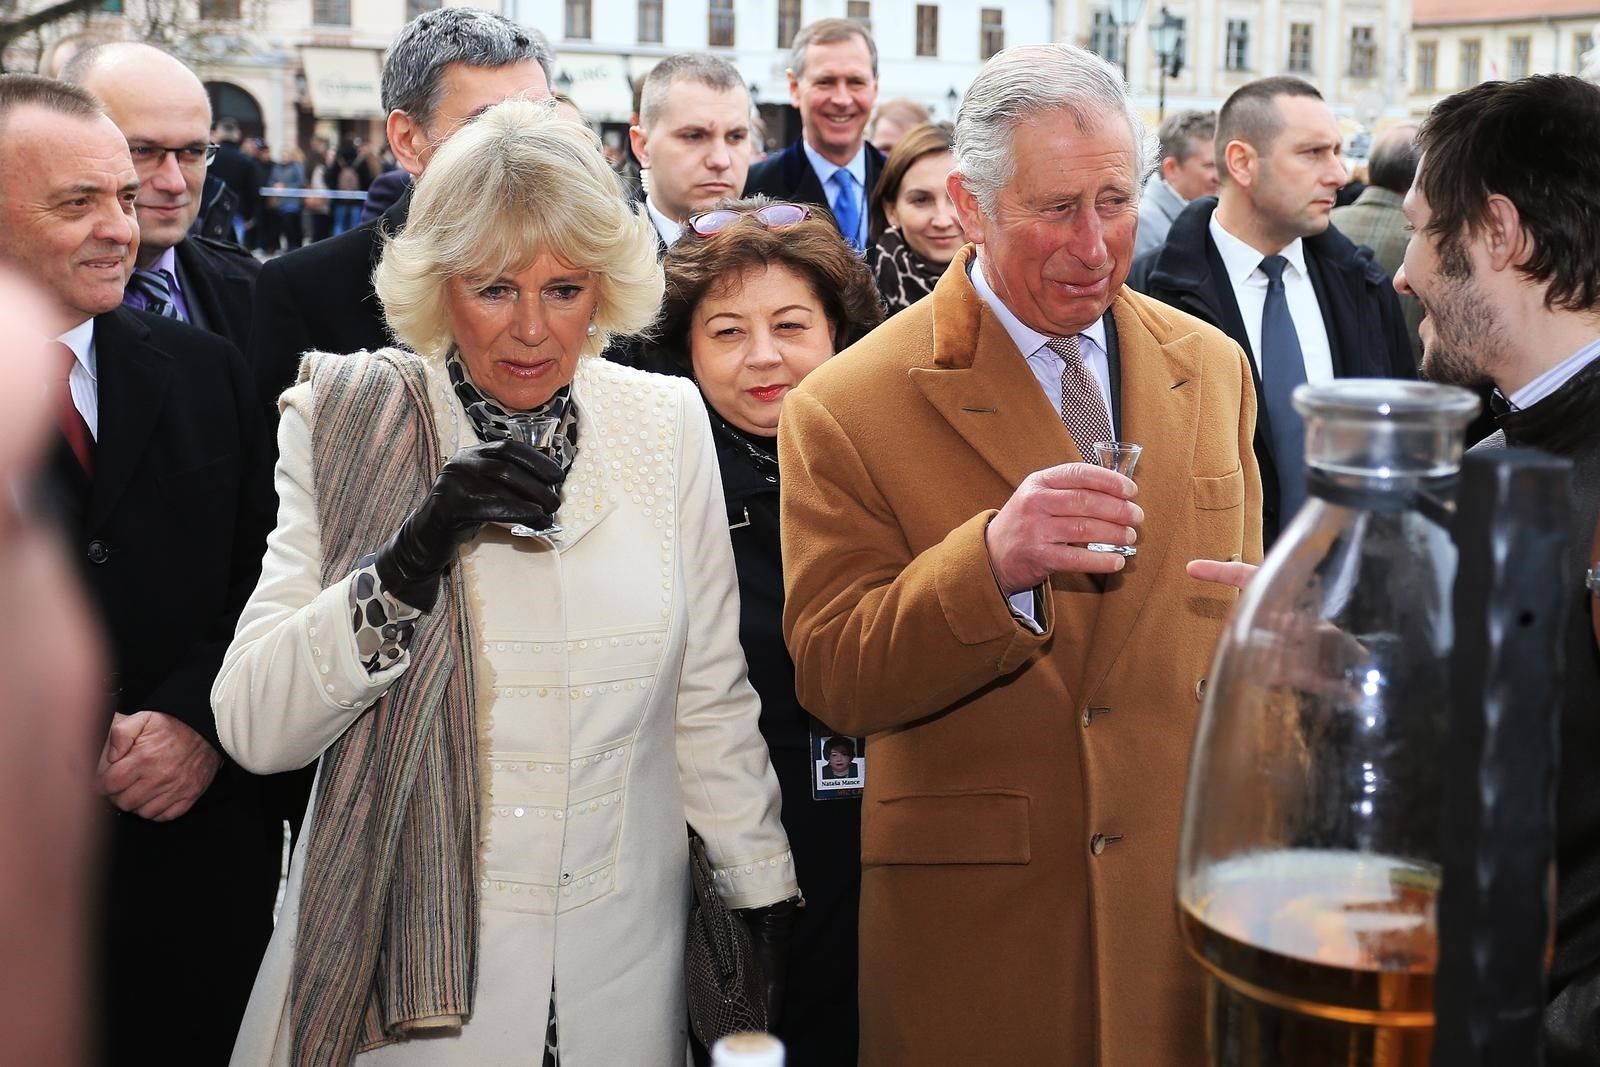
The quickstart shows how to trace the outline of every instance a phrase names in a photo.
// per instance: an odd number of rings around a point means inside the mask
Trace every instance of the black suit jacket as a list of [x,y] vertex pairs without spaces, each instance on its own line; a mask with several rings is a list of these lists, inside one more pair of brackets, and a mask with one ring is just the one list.
[[192,315],[198,313],[199,319],[193,323],[225,338],[241,351],[248,344],[256,280],[262,265],[247,251],[237,244],[191,235],[175,247],[180,287]]
[[[46,472],[46,485],[103,626],[112,663],[107,714],[160,711],[184,722],[219,749],[209,693],[242,607],[254,588],[276,509],[270,459],[253,382],[236,347],[206,330],[120,307],[95,319],[99,425],[91,480],[60,441]],[[225,759],[220,772],[189,812],[167,823],[110,813],[102,880],[106,927],[100,936],[105,1063],[149,1063],[182,1050],[185,1063],[225,1063],[270,929],[282,846],[281,820],[263,804],[262,782]]]
[[342,354],[380,348],[392,343],[371,277],[381,257],[383,232],[398,233],[404,226],[410,203],[410,191],[379,218],[332,238],[317,242],[266,262],[256,284],[254,319],[248,349],[249,361],[256,376],[258,392],[269,411],[275,412],[277,396],[295,382],[301,355],[312,350]]
[[[1303,240],[1307,267],[1327,330],[1335,377],[1415,378],[1415,366],[1398,296],[1369,248],[1355,245],[1330,225],[1323,233]],[[1220,328],[1250,354],[1248,335],[1221,257],[1208,230],[1218,198],[1205,196],[1190,203],[1173,223],[1164,245],[1136,260],[1127,281],[1130,286]],[[1263,484],[1263,529],[1265,545],[1270,546],[1279,531],[1278,476],[1271,449],[1270,423],[1254,358],[1251,363],[1258,404],[1255,446]]]
[[[831,219],[831,201],[804,151],[802,139],[796,141],[783,151],[752,166],[747,176],[744,196],[764,195],[773,199],[818,206],[828,211]],[[881,175],[885,159],[885,155],[869,143],[865,145],[866,159],[866,176],[863,215],[870,215],[873,191]]]

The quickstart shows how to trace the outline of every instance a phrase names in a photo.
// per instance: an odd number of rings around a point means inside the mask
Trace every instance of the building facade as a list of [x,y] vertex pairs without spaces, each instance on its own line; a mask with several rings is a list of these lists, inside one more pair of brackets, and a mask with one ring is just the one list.
[[1580,74],[1600,81],[1600,52],[1595,49],[1600,37],[1600,0],[1536,0],[1525,6],[1510,0],[1415,0],[1414,26],[1410,43],[1409,99],[1412,115],[1423,116],[1440,98],[1484,80],[1513,79],[1540,73]]
[[[1080,44],[1125,65],[1135,100],[1150,120],[1158,120],[1164,81],[1165,108],[1216,109],[1237,86],[1267,75],[1294,74],[1316,85],[1352,134],[1399,119],[1408,113],[1405,42],[1411,19],[1411,0],[1163,0],[1144,0],[1132,25],[1122,30],[1115,24],[1116,8],[1109,0],[1062,0],[1056,7],[1057,39]],[[1180,43],[1183,65],[1177,76],[1163,79],[1148,29],[1166,14],[1181,21]]]

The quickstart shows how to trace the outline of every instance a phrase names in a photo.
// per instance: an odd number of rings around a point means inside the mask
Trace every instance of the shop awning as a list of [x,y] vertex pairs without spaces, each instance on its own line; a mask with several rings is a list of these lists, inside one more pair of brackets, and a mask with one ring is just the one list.
[[370,49],[308,47],[301,48],[307,93],[313,111],[318,118],[353,119],[382,119],[387,116],[381,104],[380,83],[380,52]]

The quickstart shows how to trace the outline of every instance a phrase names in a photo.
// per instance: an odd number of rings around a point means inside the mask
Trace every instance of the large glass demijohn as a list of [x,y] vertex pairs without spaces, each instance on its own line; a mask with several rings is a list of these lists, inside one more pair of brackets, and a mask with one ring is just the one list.
[[1186,943],[1207,971],[1207,1062],[1217,1067],[1420,1067],[1427,1064],[1432,1034],[1437,925],[1440,754],[1449,697],[1448,661],[1452,643],[1451,591],[1456,561],[1445,503],[1460,465],[1463,430],[1479,405],[1465,390],[1421,383],[1349,379],[1296,390],[1294,402],[1306,423],[1308,501],[1282,534],[1241,598],[1214,660],[1191,760],[1177,879],[1179,920]]

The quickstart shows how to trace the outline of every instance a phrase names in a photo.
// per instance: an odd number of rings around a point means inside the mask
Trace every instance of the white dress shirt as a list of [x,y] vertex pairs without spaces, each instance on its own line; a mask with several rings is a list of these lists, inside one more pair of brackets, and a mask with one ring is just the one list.
[[[1021,322],[989,285],[980,259],[974,258],[969,267],[969,276],[977,293],[998,319],[1050,400],[1051,406],[1059,412],[1062,398],[1061,381],[1065,359],[1046,344],[1052,336],[1034,330]],[[1102,317],[1079,334],[1080,356],[1100,390],[1114,439],[1118,432],[1112,413],[1105,325]],[[1007,599],[1013,615],[1035,633],[1043,633],[1043,621],[1036,609],[1036,591],[1042,592],[1043,582],[1039,587],[1010,594]]]
[[648,215],[662,241],[670,248],[682,234],[684,227],[679,223],[669,218],[657,208],[652,199],[647,195],[645,202]]
[[54,340],[68,346],[77,358],[68,378],[69,388],[75,406],[87,425],[92,438],[98,441],[98,404],[97,359],[94,341],[94,319],[90,318],[62,334]]
[[[1334,374],[1330,342],[1315,291],[1307,271],[1303,241],[1297,238],[1279,252],[1289,263],[1283,275],[1286,299],[1301,349],[1307,384],[1316,385],[1333,380]],[[1259,375],[1261,371],[1260,348],[1261,328],[1268,283],[1266,275],[1259,267],[1264,254],[1226,231],[1213,212],[1208,228],[1224,263],[1247,334],[1249,353]]]
[[1531,407],[1555,392],[1574,376],[1600,356],[1600,338],[1579,350],[1573,355],[1528,383],[1508,398],[1512,410],[1521,410]]
[[827,202],[824,206],[831,211],[837,188],[831,184],[834,174],[840,170],[847,170],[854,179],[853,186],[858,212],[857,240],[863,248],[867,243],[868,219],[866,196],[866,146],[864,142],[850,162],[842,167],[828,160],[818,153],[802,137],[802,148],[822,186]]

